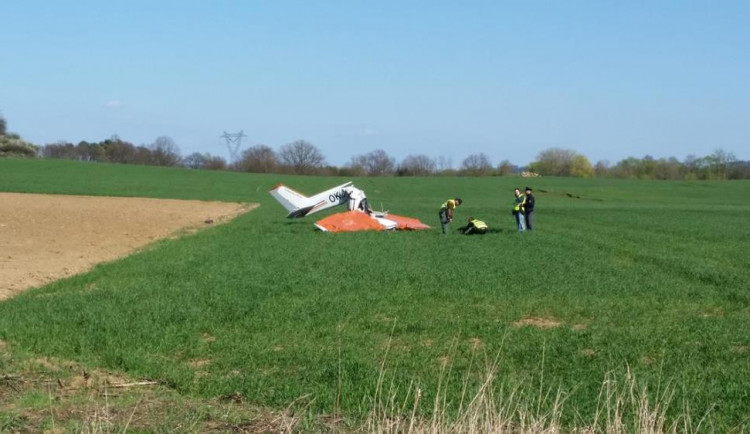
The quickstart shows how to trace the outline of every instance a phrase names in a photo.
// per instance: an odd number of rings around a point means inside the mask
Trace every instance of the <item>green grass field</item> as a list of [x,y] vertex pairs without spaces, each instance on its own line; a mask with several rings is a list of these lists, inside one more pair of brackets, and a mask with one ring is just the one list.
[[[327,234],[314,231],[312,218],[291,220],[266,191],[280,181],[310,195],[349,179],[230,173],[54,161],[0,160],[0,191],[126,196],[256,202],[262,206],[230,223],[175,240],[163,241],[142,252],[0,303],[0,339],[35,354],[58,357],[161,381],[190,396],[211,397],[239,392],[251,403],[282,409],[297,398],[309,396],[311,413],[324,414],[340,410],[355,420],[369,412],[381,373],[402,398],[411,381],[422,389],[424,402],[432,402],[442,380],[448,407],[455,408],[466,383],[471,387],[483,379],[486,360],[499,360],[497,388],[519,387],[524,400],[539,403],[539,394],[562,392],[566,395],[564,424],[591,423],[604,378],[632,373],[654,398],[668,389],[674,392],[667,415],[689,413],[698,419],[709,412],[704,426],[721,431],[748,428],[750,411],[750,182],[663,182],[543,178],[527,181],[538,191],[535,233],[516,234],[510,212],[512,188],[528,182],[519,178],[354,178],[375,208],[419,218],[439,229],[421,232]],[[440,235],[437,208],[446,198],[460,195],[466,203],[457,210],[457,223],[471,215],[487,221],[493,231],[482,238]],[[562,325],[547,329],[513,324],[526,317],[554,319]]]

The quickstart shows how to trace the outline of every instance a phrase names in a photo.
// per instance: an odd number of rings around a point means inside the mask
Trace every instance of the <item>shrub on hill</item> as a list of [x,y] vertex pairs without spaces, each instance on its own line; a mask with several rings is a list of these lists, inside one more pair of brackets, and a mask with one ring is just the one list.
[[17,134],[4,134],[0,136],[0,157],[17,157],[34,158],[37,154],[37,147],[30,143],[25,141]]

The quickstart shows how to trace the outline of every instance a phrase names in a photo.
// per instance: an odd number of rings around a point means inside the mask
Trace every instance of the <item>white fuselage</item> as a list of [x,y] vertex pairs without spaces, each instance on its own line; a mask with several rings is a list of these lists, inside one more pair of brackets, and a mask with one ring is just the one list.
[[288,218],[298,218],[340,205],[347,204],[350,210],[356,210],[360,208],[366,197],[363,191],[354,187],[350,181],[346,183],[309,197],[303,195],[290,188],[280,184],[270,191],[271,195],[283,206],[289,211]]

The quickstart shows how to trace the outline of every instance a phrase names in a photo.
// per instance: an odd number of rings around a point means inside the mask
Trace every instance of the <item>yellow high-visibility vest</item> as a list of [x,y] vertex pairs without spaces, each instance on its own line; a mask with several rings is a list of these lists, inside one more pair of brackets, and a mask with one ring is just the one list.
[[448,200],[442,204],[441,209],[454,209],[456,205],[455,206],[455,201],[454,199],[450,199]]
[[474,226],[475,228],[480,229],[486,229],[488,228],[486,224],[482,221],[475,219],[473,220],[471,220],[471,222]]

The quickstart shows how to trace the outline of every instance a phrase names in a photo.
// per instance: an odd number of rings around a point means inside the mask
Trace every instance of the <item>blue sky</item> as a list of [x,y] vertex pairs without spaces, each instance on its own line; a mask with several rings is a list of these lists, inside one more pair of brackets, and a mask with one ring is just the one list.
[[456,167],[470,153],[485,152],[495,164],[506,158],[519,165],[531,162],[539,151],[551,147],[573,148],[593,160],[617,161],[625,157],[705,155],[720,147],[750,161],[750,1],[376,1],[36,1],[6,0],[0,7],[0,109],[10,128],[34,143],[96,141],[115,135],[137,144],[150,144],[157,136],[172,136],[184,155],[197,151],[228,156],[220,134],[245,130],[245,146],[261,143],[276,147],[301,138],[319,146],[331,164],[343,165],[354,155],[382,148],[399,160],[412,153],[449,158]]

